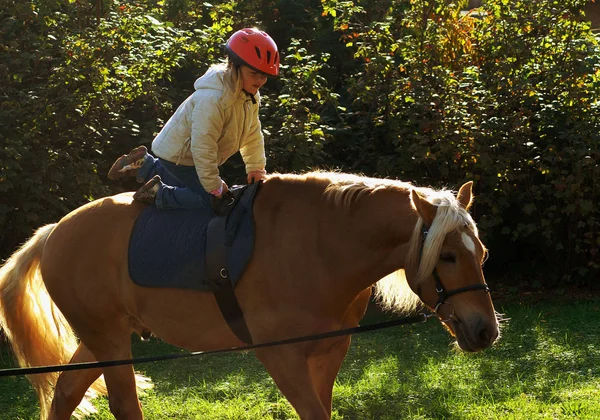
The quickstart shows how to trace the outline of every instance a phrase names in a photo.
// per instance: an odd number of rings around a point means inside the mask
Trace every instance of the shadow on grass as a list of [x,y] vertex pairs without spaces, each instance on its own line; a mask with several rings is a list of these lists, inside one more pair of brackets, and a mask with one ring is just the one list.
[[[29,381],[24,376],[18,376],[14,377],[0,377],[0,418],[5,419],[13,419],[17,420],[24,419],[39,419],[38,399]],[[11,354],[6,343],[0,340],[0,369],[4,369],[16,367]]]
[[[424,326],[393,329],[377,335],[356,337],[338,379],[338,384],[365,383],[365,377],[378,374],[380,384],[363,386],[364,394],[338,395],[339,414],[344,418],[379,419],[392,418],[399,413],[416,413],[425,418],[457,418],[457,407],[482,404],[511,411],[507,406],[508,401],[527,395],[542,404],[561,403],[561,394],[569,391],[578,384],[597,382],[600,377],[600,350],[597,345],[600,340],[600,302],[589,302],[528,306],[510,305],[501,309],[510,320],[504,323],[502,337],[492,348],[478,354],[468,354],[449,348],[451,339],[435,320]],[[560,408],[568,411],[573,403],[564,399]]]
[[[459,407],[485,405],[509,411],[508,402],[525,394],[542,403],[560,403],[561,391],[580,383],[597,381],[600,376],[600,327],[600,302],[561,304],[537,304],[533,306],[508,305],[500,310],[511,319],[503,324],[502,336],[492,348],[478,354],[465,354],[453,349],[451,338],[434,319],[426,323],[393,328],[354,336],[352,345],[338,377],[334,394],[334,407],[338,419],[391,419],[408,416],[403,413],[410,413],[421,418],[455,418]],[[137,365],[136,369],[153,379],[156,395],[176,397],[192,387],[195,395],[208,401],[222,401],[232,398],[232,394],[251,394],[260,387],[262,395],[272,402],[277,402],[280,396],[270,377],[252,353],[219,354]],[[36,395],[25,378],[0,378],[0,412],[10,419],[36,419],[38,415]],[[156,340],[144,343],[134,338],[133,349],[135,357],[179,353],[184,351]],[[12,367],[13,363],[6,348],[1,348],[0,368]],[[363,319],[363,325],[388,319],[380,314]],[[580,409],[565,401],[564,410]]]
[[[211,401],[223,400],[228,398],[232,388],[250,391],[259,384],[263,384],[270,381],[270,377],[252,352],[235,352],[225,354],[203,355],[161,362],[137,365],[135,370],[150,377],[155,385],[155,393],[166,395],[176,395],[184,388],[196,387],[197,395]],[[134,337],[133,350],[136,357],[153,356],[151,355],[186,353],[185,351],[153,339],[148,342],[140,342]]]

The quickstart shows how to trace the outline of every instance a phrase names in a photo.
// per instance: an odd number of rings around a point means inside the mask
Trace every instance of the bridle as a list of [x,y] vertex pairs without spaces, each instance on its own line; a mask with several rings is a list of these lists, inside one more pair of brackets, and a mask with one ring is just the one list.
[[[450,290],[449,291],[445,289],[442,283],[436,267],[434,267],[432,275],[434,276],[436,291],[438,295],[438,299],[434,308],[434,312],[442,322],[447,321],[454,318],[454,307],[451,303],[447,302],[447,299],[453,296],[461,293],[480,290],[484,290],[487,294],[491,292],[487,284],[474,284]],[[439,309],[445,304],[452,306],[452,314],[446,319],[442,319],[439,313]],[[421,247],[419,257],[419,263],[422,256],[424,245],[429,229],[423,224],[421,229],[422,237]]]

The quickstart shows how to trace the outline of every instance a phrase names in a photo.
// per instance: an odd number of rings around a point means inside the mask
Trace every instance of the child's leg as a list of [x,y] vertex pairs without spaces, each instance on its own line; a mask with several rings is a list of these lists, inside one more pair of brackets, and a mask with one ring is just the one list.
[[157,193],[155,203],[156,207],[162,210],[177,209],[193,209],[197,210],[202,209],[211,209],[211,195],[205,192],[204,194],[199,194],[191,189],[186,187],[175,187],[163,184]]
[[205,193],[205,191],[201,184],[195,167],[193,166],[177,165],[168,161],[159,158],[159,160],[164,172],[168,173],[168,177],[161,174],[164,183],[171,186],[186,187],[199,194]]
[[177,165],[168,161],[150,156],[148,157],[138,172],[137,179],[142,182],[152,179],[155,175],[159,175],[162,181],[157,187],[156,197],[154,202],[157,208],[162,210],[175,209],[210,209],[212,196],[203,189],[194,166]]

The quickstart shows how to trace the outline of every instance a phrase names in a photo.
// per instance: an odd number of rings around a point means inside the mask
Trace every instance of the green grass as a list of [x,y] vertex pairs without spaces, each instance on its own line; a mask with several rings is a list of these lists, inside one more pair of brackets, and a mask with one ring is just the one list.
[[[600,301],[528,304],[507,304],[498,308],[510,320],[503,322],[502,337],[492,348],[478,354],[465,354],[454,349],[448,335],[436,321],[356,335],[334,389],[334,419],[600,419]],[[151,377],[157,386],[141,399],[146,419],[283,419],[298,418],[252,353],[233,353],[137,365],[137,369]],[[0,378],[0,419],[37,419],[37,398],[25,378]],[[134,356],[157,355],[182,351],[156,341],[144,343],[135,341]],[[111,419],[106,398],[97,401],[100,412],[91,419]],[[13,366],[9,354],[3,348],[0,360],[0,368]],[[363,323],[380,321],[380,316],[372,316]]]

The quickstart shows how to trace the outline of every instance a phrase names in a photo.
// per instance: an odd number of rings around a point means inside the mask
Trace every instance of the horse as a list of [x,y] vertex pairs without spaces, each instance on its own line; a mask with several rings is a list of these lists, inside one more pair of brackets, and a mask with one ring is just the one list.
[[[303,174],[274,174],[261,184],[253,204],[255,228],[254,251],[234,291],[254,343],[264,343],[358,326],[372,298],[387,310],[408,315],[423,305],[431,309],[464,352],[476,352],[490,347],[499,335],[499,324],[481,267],[487,254],[469,210],[473,200],[472,182],[467,182],[457,191],[420,187],[404,182],[342,173],[317,171]],[[146,205],[133,201],[131,192],[91,201],[63,217],[58,223],[43,226],[6,261],[0,271],[0,322],[21,367],[100,361],[131,358],[131,334],[149,331],[159,339],[191,351],[207,351],[244,345],[225,322],[212,293],[174,288],[158,289],[134,285],[128,273],[128,244],[134,223]],[[333,384],[351,343],[350,335],[257,349],[254,353],[302,420],[331,419]],[[94,392],[108,394],[109,408],[116,419],[143,419],[143,413],[137,393],[143,379],[128,365],[28,376],[39,396],[42,419],[67,419],[88,403]]]

